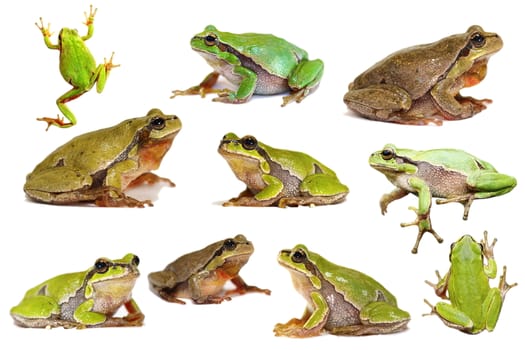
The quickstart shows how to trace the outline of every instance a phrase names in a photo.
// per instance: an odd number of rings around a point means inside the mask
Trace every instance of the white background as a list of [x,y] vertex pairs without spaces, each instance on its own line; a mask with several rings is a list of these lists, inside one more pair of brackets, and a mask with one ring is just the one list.
[[[115,51],[114,62],[122,65],[112,71],[103,94],[97,94],[94,89],[69,104],[79,123],[71,129],[46,128],[36,117],[57,115],[55,99],[70,88],[58,72],[58,52],[47,49],[34,23],[41,15],[56,35],[65,26],[85,31],[83,12],[89,9],[88,1],[17,1],[1,10],[2,122],[2,224],[0,255],[3,279],[0,303],[0,329],[2,348],[14,340],[18,347],[68,348],[117,347],[139,348],[153,345],[244,348],[251,346],[317,348],[363,346],[403,346],[492,348],[507,340],[521,341],[524,285],[509,291],[495,332],[470,336],[446,327],[436,316],[422,317],[429,309],[422,299],[439,300],[424,280],[435,281],[434,270],[447,271],[450,244],[467,232],[479,240],[484,230],[499,240],[494,251],[500,268],[507,264],[509,282],[524,283],[521,186],[504,196],[474,202],[468,222],[462,220],[463,207],[457,203],[432,207],[433,226],[446,241],[440,245],[428,234],[422,239],[419,255],[409,253],[418,232],[415,227],[401,228],[398,223],[412,221],[415,215],[406,208],[417,204],[417,197],[409,196],[391,204],[387,216],[380,215],[379,196],[394,189],[384,176],[367,166],[368,156],[388,142],[404,148],[423,149],[448,147],[464,149],[494,164],[498,170],[523,180],[522,123],[521,91],[523,34],[518,10],[503,2],[467,1],[441,1],[432,5],[423,2],[381,1],[306,3],[302,1],[228,2],[207,1],[167,2],[151,0],[147,2],[130,1],[92,2],[97,9],[94,36],[86,43],[99,63]],[[26,174],[54,149],[78,134],[116,124],[126,118],[141,116],[154,107],[179,115],[184,126],[156,174],[171,178],[178,186],[147,193],[157,198],[152,209],[114,209],[83,206],[53,206],[28,202],[22,190]],[[348,111],[342,100],[348,84],[361,72],[393,51],[465,31],[473,23],[502,36],[505,47],[490,60],[487,78],[481,84],[462,93],[495,102],[472,119],[424,127],[394,125],[361,119]],[[273,324],[301,316],[306,303],[293,288],[288,273],[275,262],[278,250],[302,243],[332,261],[365,272],[380,281],[397,296],[400,307],[412,313],[408,331],[392,335],[361,337],[325,336],[304,340],[273,337]],[[189,39],[210,23],[223,31],[272,33],[285,38],[325,61],[325,72],[320,87],[301,103],[281,108],[281,96],[258,97],[243,105],[219,104],[196,96],[169,98],[172,89],[183,89],[196,84],[212,69],[189,47]],[[98,257],[119,258],[130,251],[140,256],[142,273],[133,293],[146,318],[142,328],[75,330],[34,330],[15,327],[8,310],[19,302],[27,289],[57,274],[88,269]],[[231,131],[240,135],[251,134],[271,146],[307,152],[334,169],[351,190],[346,202],[333,206],[310,208],[224,208],[220,204],[245,189],[216,150],[222,135]],[[240,273],[248,283],[273,290],[271,296],[256,294],[239,297],[220,305],[171,305],[158,298],[148,290],[147,276],[181,255],[242,232],[255,243],[255,253]]]

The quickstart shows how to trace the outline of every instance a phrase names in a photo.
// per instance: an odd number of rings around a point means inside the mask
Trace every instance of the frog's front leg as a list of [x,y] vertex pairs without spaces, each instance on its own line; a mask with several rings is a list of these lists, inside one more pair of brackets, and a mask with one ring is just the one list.
[[414,246],[411,253],[417,254],[419,244],[425,232],[430,232],[440,244],[444,240],[436,233],[432,227],[430,219],[430,209],[432,201],[432,197],[429,186],[422,180],[416,177],[411,177],[408,181],[410,185],[417,193],[419,203],[418,208],[410,207],[409,209],[413,210],[417,215],[416,221],[409,223],[402,223],[400,227],[414,226],[418,226],[419,232]]
[[97,10],[97,8],[93,9],[93,5],[90,5],[90,7],[89,14],[85,12],[84,11],[85,20],[84,24],[87,26],[88,30],[86,35],[82,37],[82,40],[85,41],[91,38],[93,34],[94,30],[94,20]]
[[237,198],[233,198],[223,204],[223,206],[254,206],[256,207],[269,206],[279,202],[279,201],[283,196],[284,183],[278,178],[267,174],[262,176],[263,180],[267,186],[254,195],[252,191],[248,188],[240,194]]
[[387,212],[387,208],[390,203],[394,201],[402,198],[409,194],[410,192],[398,187],[396,187],[393,191],[387,194],[385,194],[381,197],[380,202],[381,214],[383,215]]
[[256,73],[253,71],[240,65],[235,65],[233,69],[233,73],[241,77],[241,81],[236,91],[226,90],[218,93],[218,96],[213,99],[214,102],[219,102],[236,104],[245,103],[252,96],[255,91],[258,77]]
[[236,288],[232,290],[227,291],[225,294],[226,296],[233,295],[237,294],[242,295],[246,293],[256,292],[259,293],[263,293],[267,295],[271,295],[271,291],[268,289],[262,289],[258,287],[250,285],[248,285],[238,274],[237,276],[231,279],[231,281],[234,285]]
[[220,94],[223,93],[227,93],[232,90],[226,89],[214,89],[213,87],[216,83],[220,75],[219,73],[214,71],[207,75],[202,82],[198,85],[189,88],[185,90],[173,90],[172,93],[171,100],[177,96],[192,95],[200,95],[203,99],[207,94],[214,93]]
[[310,91],[316,88],[319,84],[323,74],[324,68],[323,60],[317,59],[315,60],[303,60],[296,66],[288,80],[288,85],[292,91],[290,95],[283,97],[282,107],[293,101],[299,103],[308,95]]
[[455,77],[452,78],[444,79],[437,83],[430,92],[430,93],[435,101],[435,105],[439,107],[446,119],[453,120],[459,120],[469,118],[478,113],[486,108],[486,104],[493,102],[489,99],[479,100],[469,97],[462,97],[459,93],[458,84]]
[[294,318],[284,324],[279,323],[275,325],[274,332],[276,336],[284,336],[302,338],[316,336],[320,335],[328,318],[329,312],[330,311],[325,299],[318,292],[312,292],[310,296],[313,304],[314,310],[312,311],[307,307],[301,319]]
[[57,44],[52,44],[50,38],[52,34],[50,30],[50,23],[48,23],[47,27],[45,27],[43,21],[42,17],[39,18],[40,21],[40,25],[39,23],[34,23],[41,32],[43,36],[44,41],[46,45],[49,49],[59,49],[59,45]]

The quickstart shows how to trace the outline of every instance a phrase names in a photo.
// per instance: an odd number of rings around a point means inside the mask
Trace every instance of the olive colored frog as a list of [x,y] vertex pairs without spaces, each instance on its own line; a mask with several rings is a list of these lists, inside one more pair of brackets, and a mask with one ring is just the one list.
[[443,240],[434,230],[430,220],[430,209],[432,201],[432,197],[439,198],[435,203],[439,204],[458,202],[464,206],[463,219],[467,221],[470,208],[474,200],[494,197],[508,193],[518,184],[514,177],[500,173],[489,163],[461,150],[453,149],[435,149],[423,151],[417,151],[409,149],[400,149],[391,144],[387,144],[382,150],[373,153],[369,159],[370,166],[385,175],[390,182],[397,187],[391,193],[383,195],[380,201],[381,213],[385,214],[390,203],[405,196],[410,193],[417,195],[419,202],[418,208],[409,207],[418,215],[414,222],[401,224],[402,227],[414,225],[419,227],[419,234],[411,253],[417,253],[420,240],[425,232],[430,232],[440,244]]
[[[181,95],[194,95],[198,94],[203,97],[209,93],[218,93],[218,97],[214,98],[213,101],[238,104],[247,102],[253,95],[270,95],[290,92],[290,96],[284,96],[282,106],[294,101],[300,102],[314,89],[319,85],[325,67],[321,59],[309,60],[307,52],[283,39],[270,34],[245,33],[239,34],[218,31],[214,26],[209,25],[200,33],[195,35],[191,40],[191,48],[201,55],[214,70],[198,85],[185,90],[174,90],[172,98]],[[213,89],[220,75],[238,87],[236,91],[225,89]]]
[[377,281],[365,274],[355,270],[334,264],[308,249],[303,245],[299,244],[290,250],[282,250],[278,257],[278,262],[290,272],[294,287],[307,301],[307,306],[303,316],[299,319],[294,318],[284,324],[277,324],[274,329],[275,335],[279,336],[300,337],[310,337],[319,335],[325,332],[338,335],[360,335],[383,334],[396,332],[406,329],[410,318],[409,313],[398,308],[396,298],[384,287]]
[[350,83],[343,100],[349,108],[366,118],[374,120],[404,124],[425,125],[431,123],[441,125],[443,120],[459,120],[471,117],[483,110],[491,100],[487,99],[478,100],[471,97],[460,96],[460,90],[477,84],[485,78],[487,71],[487,64],[490,57],[504,46],[502,40],[497,34],[486,32],[479,26],[473,25],[464,33],[450,36],[433,43],[410,47],[393,53],[367,70]]
[[243,181],[248,186],[237,198],[233,198],[222,205],[227,206],[277,206],[282,207],[304,205],[317,205],[334,204],[343,202],[349,191],[348,187],[340,182],[334,171],[308,155],[301,152],[273,148],[248,135],[240,138],[233,133],[228,133],[222,139],[218,151],[224,157],[239,180]]
[[[138,267],[139,259],[135,254],[127,254],[122,259],[110,260],[106,258],[98,258],[93,266],[85,271],[63,274],[50,279],[29,290],[19,304],[11,309],[11,315],[18,326],[34,328],[51,328],[56,327],[73,328],[142,326],[144,316],[131,296],[132,290],[139,275]],[[121,306],[125,307],[128,313],[125,317],[114,317]]]
[[180,130],[182,125],[180,119],[174,115],[166,115],[157,109],[151,109],[145,117],[129,119],[111,127],[83,134],[74,138],[55,150],[46,158],[27,176],[24,190],[28,197],[39,202],[54,204],[69,204],[83,202],[93,202],[98,206],[122,207],[142,207],[152,204],[150,200],[141,201],[126,195],[125,190],[141,184],[150,184],[160,181],[166,182],[171,186],[175,185],[168,179],[159,177],[149,171],[158,169],[164,156],[171,146],[174,138]]
[[488,280],[495,278],[497,273],[497,266],[494,259],[493,250],[496,239],[489,245],[487,232],[485,230],[483,240],[479,244],[470,235],[465,235],[451,245],[450,260],[451,266],[446,275],[442,278],[437,270],[438,283],[436,284],[426,281],[426,283],[433,287],[437,296],[449,302],[439,302],[433,307],[426,299],[425,301],[432,309],[431,314],[435,314],[448,326],[470,334],[476,334],[484,330],[493,331],[497,323],[506,294],[516,283],[509,285],[506,281],[506,266],[503,267],[503,272],[500,278],[498,288],[492,288]]
[[[229,238],[211,244],[200,250],[183,255],[168,265],[161,271],[150,273],[148,277],[151,291],[166,301],[185,304],[181,298],[188,298],[197,304],[218,304],[222,302],[231,300],[231,295],[257,292],[270,295],[270,290],[247,285],[238,273],[248,261],[254,250],[252,243],[243,235],[237,235],[233,238]],[[234,284],[235,290],[225,290],[224,286],[229,280]]]

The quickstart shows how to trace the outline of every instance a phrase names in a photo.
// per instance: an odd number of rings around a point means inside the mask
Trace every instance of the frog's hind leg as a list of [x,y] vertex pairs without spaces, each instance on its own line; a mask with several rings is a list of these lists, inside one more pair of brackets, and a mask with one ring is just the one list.
[[57,115],[57,118],[53,118],[47,117],[37,118],[38,121],[43,121],[48,123],[47,131],[51,125],[54,125],[63,128],[71,127],[77,123],[76,117],[73,112],[64,104],[79,97],[84,94],[88,90],[76,88],[73,88],[61,96],[57,99],[56,103],[59,109],[69,122],[65,122],[64,119]]

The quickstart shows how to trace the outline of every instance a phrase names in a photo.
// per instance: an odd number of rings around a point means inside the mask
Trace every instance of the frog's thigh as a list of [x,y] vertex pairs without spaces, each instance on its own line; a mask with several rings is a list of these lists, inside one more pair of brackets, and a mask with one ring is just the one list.
[[318,59],[314,60],[303,60],[296,66],[288,80],[289,87],[293,90],[298,90],[306,88],[312,89],[318,85],[323,74],[324,68],[324,64],[322,60]]
[[361,310],[360,314],[361,322],[369,324],[386,324],[384,325],[390,328],[392,324],[406,322],[410,319],[410,315],[405,311],[400,309],[395,306],[385,302],[377,301],[379,302],[373,302],[367,305]]
[[503,301],[501,295],[500,290],[496,288],[491,288],[487,296],[482,305],[482,312],[484,316],[486,314],[485,327],[488,331],[492,331],[495,327],[498,320],[499,316],[502,306]]
[[409,94],[404,90],[396,86],[390,85],[383,84],[379,85],[372,85],[365,88],[350,90],[344,95],[344,102],[351,108],[362,114],[378,119],[389,119],[391,113],[399,111],[405,111],[409,110],[412,104],[412,100]]
[[343,184],[335,177],[330,175],[322,174],[314,174],[306,177],[302,182],[299,189],[301,193],[306,194],[313,196],[331,196],[336,195],[342,193],[346,193],[349,191],[348,187]]
[[54,315],[58,315],[60,312],[60,308],[57,302],[52,298],[48,296],[40,295],[35,297],[26,298],[18,305],[11,309],[11,314],[15,315],[16,317],[20,317],[28,319],[46,319]]
[[40,171],[36,174],[30,176],[24,186],[24,190],[30,197],[47,202],[65,202],[71,197],[67,197],[62,201],[59,196],[62,193],[71,193],[76,191],[80,191],[84,188],[90,187],[92,183],[92,179],[90,175],[80,170],[67,167],[55,167]]
[[517,182],[515,178],[508,175],[495,172],[480,171],[471,175],[467,178],[467,184],[476,190],[475,197],[480,199],[492,197],[505,194],[511,191],[516,186]]
[[451,305],[447,303],[442,302],[438,302],[435,306],[435,312],[445,323],[451,327],[463,330],[467,330],[472,329],[474,325],[472,319],[468,315]]

